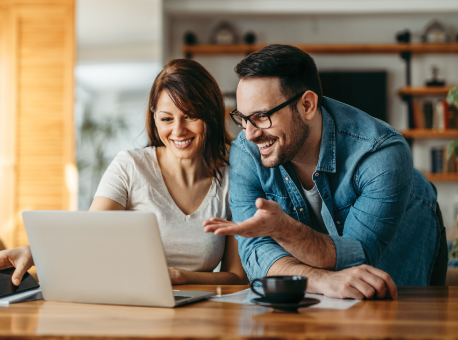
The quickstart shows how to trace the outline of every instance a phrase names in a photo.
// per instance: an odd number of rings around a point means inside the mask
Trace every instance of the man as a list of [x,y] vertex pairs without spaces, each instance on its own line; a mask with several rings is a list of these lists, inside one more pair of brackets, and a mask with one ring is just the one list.
[[237,109],[230,114],[243,131],[232,144],[230,155],[230,204],[234,223],[212,218],[204,223],[205,231],[221,235],[237,235],[242,262],[250,280],[260,277],[275,275],[303,275],[309,278],[308,291],[341,298],[397,297],[396,285],[444,285],[447,257],[444,230],[435,187],[414,167],[410,150],[404,138],[392,127],[355,108],[322,96],[320,81],[314,61],[308,54],[294,47],[285,45],[270,45],[246,57],[234,68],[240,79],[237,91]]

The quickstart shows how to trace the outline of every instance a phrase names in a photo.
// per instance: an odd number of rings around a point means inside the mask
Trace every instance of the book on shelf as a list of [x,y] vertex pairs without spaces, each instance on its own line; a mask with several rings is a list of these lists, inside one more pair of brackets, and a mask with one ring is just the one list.
[[450,106],[444,98],[434,99],[428,99],[412,98],[413,119],[414,127],[417,129],[434,129],[438,130],[451,129],[458,129],[458,110]]
[[431,168],[431,173],[443,173],[444,165],[444,158],[446,158],[446,156],[444,148],[432,148],[431,151],[431,163],[432,161]]
[[449,105],[445,99],[443,102],[444,111],[445,115],[445,121],[447,125],[447,128],[452,129],[457,129],[458,127],[458,108],[452,105]]
[[434,116],[433,107],[433,103],[430,101],[425,101],[423,104],[423,112],[425,119],[425,128],[428,129],[432,129],[433,127],[433,114]]
[[[444,103],[448,106],[445,100],[440,100],[442,101],[436,101],[434,104],[433,113],[434,111],[433,119],[434,119],[433,123],[433,127],[436,129],[441,130],[447,129],[449,125],[448,122],[448,118],[445,114],[449,112],[445,110]],[[446,122],[447,119],[447,124]]]
[[431,173],[458,173],[458,163],[456,159],[453,154],[450,158],[447,158],[447,146],[443,147],[435,147],[431,149]]
[[412,101],[413,111],[414,127],[417,129],[424,129],[425,127],[425,119],[423,111],[423,105],[421,101],[417,98],[413,98]]

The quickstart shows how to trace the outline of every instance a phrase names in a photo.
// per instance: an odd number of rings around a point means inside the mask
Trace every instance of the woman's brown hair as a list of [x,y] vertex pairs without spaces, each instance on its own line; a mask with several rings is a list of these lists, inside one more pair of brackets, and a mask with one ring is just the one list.
[[159,97],[162,91],[166,91],[178,109],[188,116],[202,120],[205,126],[204,131],[203,158],[204,166],[209,175],[221,182],[221,173],[220,168],[228,163],[228,146],[232,140],[225,127],[225,108],[223,98],[218,85],[215,80],[205,68],[197,62],[189,59],[174,59],[169,62],[155,79],[150,92],[149,101],[149,107],[146,117],[146,129],[149,141],[148,146],[164,146],[158,134],[154,118],[154,114]]

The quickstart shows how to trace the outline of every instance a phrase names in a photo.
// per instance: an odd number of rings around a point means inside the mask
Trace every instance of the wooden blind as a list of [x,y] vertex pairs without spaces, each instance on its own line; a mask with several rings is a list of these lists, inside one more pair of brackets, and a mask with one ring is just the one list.
[[4,242],[8,247],[22,245],[28,243],[20,214],[21,210],[52,210],[71,209],[75,207],[76,197],[73,119],[73,74],[75,49],[74,42],[74,1],[22,1],[8,1],[5,7],[13,17],[9,31],[15,40],[7,49],[7,54],[15,58],[14,85],[9,91],[14,93],[14,112],[8,112],[16,117],[14,121],[9,123],[14,141],[11,146],[14,150],[14,171],[12,188],[9,195],[14,201],[14,213],[10,218],[14,221],[11,225],[3,226],[0,232],[4,237]]

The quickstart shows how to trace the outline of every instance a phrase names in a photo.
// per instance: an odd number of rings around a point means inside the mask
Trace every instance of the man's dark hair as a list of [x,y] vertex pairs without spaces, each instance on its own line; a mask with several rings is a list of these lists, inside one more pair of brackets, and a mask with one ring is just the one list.
[[[288,99],[300,93],[308,90],[312,91],[318,95],[318,107],[321,107],[322,99],[323,95],[320,80],[315,62],[310,55],[296,47],[288,45],[272,44],[250,54],[236,65],[235,72],[241,80],[259,77],[278,77],[280,81],[281,90],[284,96]],[[290,107],[295,111],[297,102],[293,102]]]

